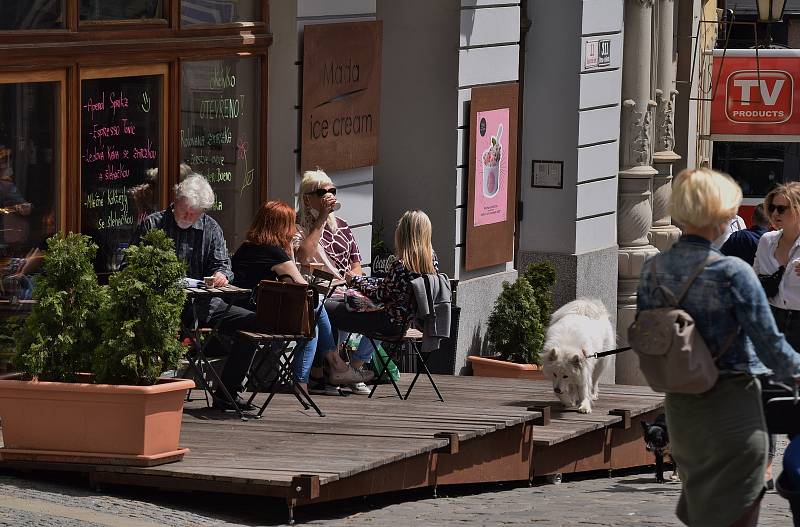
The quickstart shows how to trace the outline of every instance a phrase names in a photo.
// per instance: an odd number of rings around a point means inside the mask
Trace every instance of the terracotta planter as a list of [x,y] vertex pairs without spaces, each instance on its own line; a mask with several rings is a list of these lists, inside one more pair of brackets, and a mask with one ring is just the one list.
[[522,364],[509,362],[486,357],[474,356],[470,356],[466,359],[471,363],[474,376],[540,380],[546,380],[541,366],[530,364]]
[[187,390],[194,387],[194,381],[181,379],[166,379],[154,386],[139,386],[27,381],[6,378],[0,381],[0,418],[2,426],[3,447],[0,451],[0,459],[18,459],[151,466],[181,459],[188,449],[178,448],[183,405]]

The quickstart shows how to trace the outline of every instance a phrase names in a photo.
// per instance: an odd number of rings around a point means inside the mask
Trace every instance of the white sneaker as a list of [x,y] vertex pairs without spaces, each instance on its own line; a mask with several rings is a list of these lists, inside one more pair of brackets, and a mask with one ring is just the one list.
[[370,395],[371,390],[365,383],[361,382],[349,385],[348,387],[353,394],[364,395]]

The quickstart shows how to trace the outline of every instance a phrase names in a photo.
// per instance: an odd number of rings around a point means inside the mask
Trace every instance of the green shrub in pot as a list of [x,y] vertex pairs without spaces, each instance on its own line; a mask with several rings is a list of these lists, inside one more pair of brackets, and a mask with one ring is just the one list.
[[143,236],[140,244],[125,249],[125,267],[109,279],[109,307],[103,321],[103,336],[101,345],[96,350],[93,367],[97,382],[106,383],[144,385],[153,384],[162,372],[176,368],[185,351],[178,339],[181,315],[186,299],[186,293],[180,282],[186,274],[186,267],[176,256],[173,242],[162,230],[156,229]]
[[496,358],[513,362],[541,365],[540,353],[552,308],[551,288],[555,283],[555,269],[549,261],[531,265],[513,282],[504,282],[502,292],[495,302],[493,309],[488,321],[487,336],[490,350]]
[[37,280],[32,294],[36,304],[23,324],[15,334],[16,354],[13,360],[14,366],[29,376],[44,381],[75,382],[79,374],[90,372],[92,353],[99,345],[101,321],[104,316],[108,298],[106,289],[98,284],[97,277],[92,264],[98,248],[88,236],[71,233],[67,235],[57,234],[47,240],[47,247],[43,259],[43,273]]

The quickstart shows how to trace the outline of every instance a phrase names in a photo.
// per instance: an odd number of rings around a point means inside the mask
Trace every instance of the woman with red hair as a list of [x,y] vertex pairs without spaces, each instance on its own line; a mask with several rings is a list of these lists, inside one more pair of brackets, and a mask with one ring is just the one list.
[[[282,201],[268,201],[261,206],[246,235],[246,240],[232,256],[232,264],[235,286],[256,290],[261,280],[278,280],[288,275],[296,283],[307,283],[300,273],[294,261],[292,239],[296,232],[296,215],[293,207]],[[292,367],[303,390],[307,390],[308,377],[315,353],[319,348],[329,363],[331,381],[340,384],[346,384],[370,381],[364,376],[368,373],[352,368],[339,356],[327,314],[323,308],[318,311],[315,336],[296,354]],[[248,308],[256,311],[255,294],[251,299]]]

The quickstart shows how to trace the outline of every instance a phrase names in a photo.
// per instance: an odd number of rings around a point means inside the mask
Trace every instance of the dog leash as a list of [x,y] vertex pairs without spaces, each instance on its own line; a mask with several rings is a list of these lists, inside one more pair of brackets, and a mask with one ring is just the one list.
[[626,351],[633,349],[629,346],[601,352],[599,352],[588,356],[588,358],[600,358],[605,356],[617,354]]

